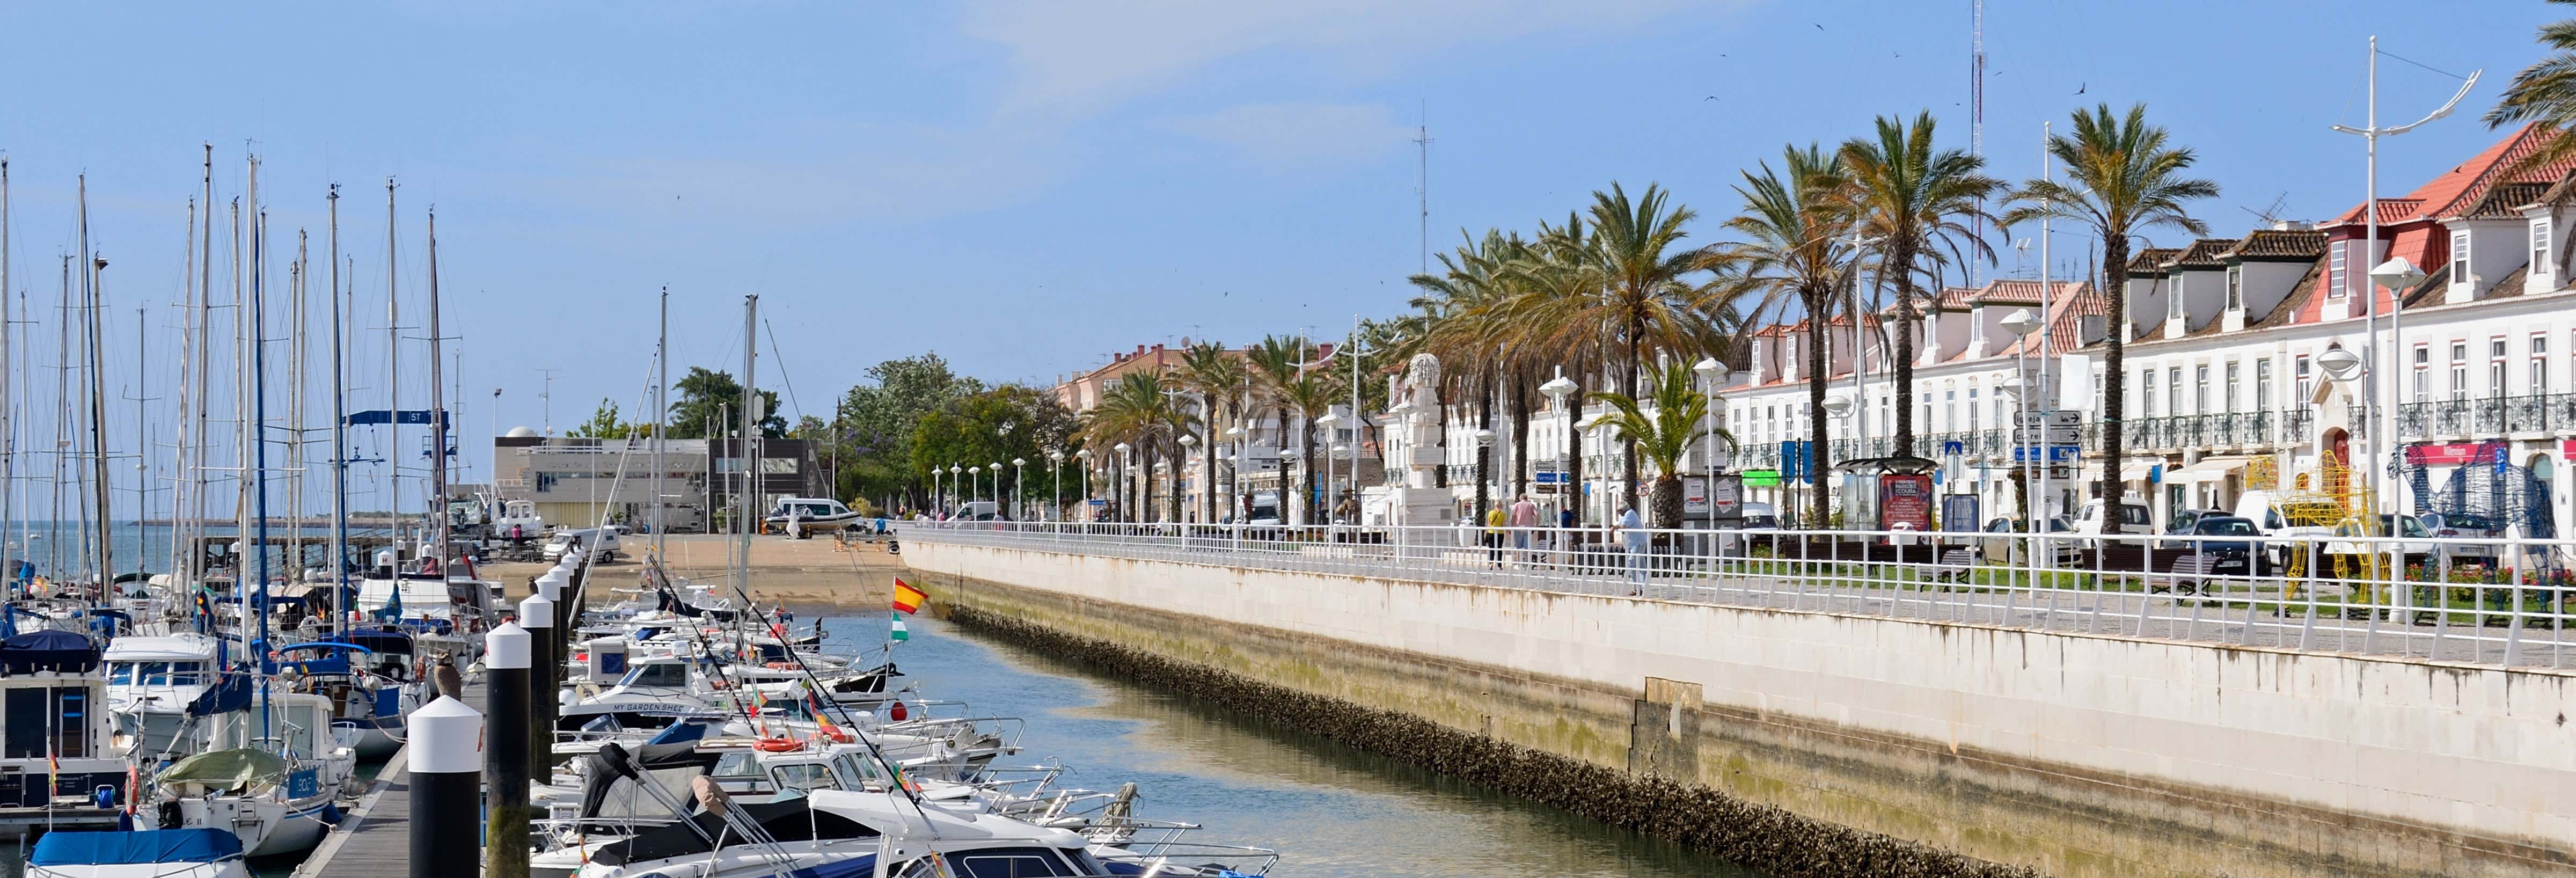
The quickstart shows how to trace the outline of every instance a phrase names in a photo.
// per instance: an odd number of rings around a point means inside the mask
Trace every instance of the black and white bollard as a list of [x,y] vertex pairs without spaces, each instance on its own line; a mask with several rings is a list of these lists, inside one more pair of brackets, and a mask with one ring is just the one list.
[[558,665],[552,666],[543,658],[551,653],[551,641],[554,637],[554,604],[546,595],[545,581],[541,577],[538,592],[519,604],[520,622],[530,638],[529,687],[526,699],[529,711],[525,725],[529,739],[526,755],[527,777],[541,783],[552,783],[553,745],[556,736],[555,711],[558,685],[554,679]]
[[515,622],[506,622],[486,635],[487,702],[491,727],[506,732],[491,737],[483,768],[485,785],[484,874],[488,878],[525,878],[529,871],[529,827],[533,816],[529,805],[529,753],[532,737],[505,733],[529,725],[532,712],[532,636]]
[[476,878],[481,866],[479,859],[460,855],[462,851],[477,848],[480,836],[483,716],[457,699],[442,697],[412,713],[408,720],[407,769],[410,800],[409,833],[409,878]]

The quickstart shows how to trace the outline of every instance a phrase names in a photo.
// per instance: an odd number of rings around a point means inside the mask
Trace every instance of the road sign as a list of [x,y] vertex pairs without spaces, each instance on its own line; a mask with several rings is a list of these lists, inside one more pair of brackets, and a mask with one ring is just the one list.
[[[1964,454],[1965,448],[1965,442],[1958,440],[1945,440],[1942,446],[1942,455],[1953,457]],[[2576,444],[2576,439],[2570,441]]]
[[[2081,455],[2081,447],[2073,445],[2053,445],[2045,448],[2047,462],[2065,462],[2079,459]],[[2040,446],[2018,445],[2013,448],[2013,462],[2018,463],[2032,462],[2042,459]]]
[[2047,466],[2046,478],[2053,480],[2070,481],[2076,477],[2073,465],[2066,463],[2052,463]]
[[[2079,428],[2072,426],[2052,426],[2045,429],[2045,443],[2052,445],[2074,445],[2080,443]],[[2034,431],[2017,427],[2013,432],[2013,442],[2017,445],[2035,444],[2030,439]]]
[[2029,412],[2016,419],[2025,425],[2035,425],[2043,423],[2049,426],[2066,427],[2079,427],[2082,421],[2082,412],[2069,410],[2053,412]]

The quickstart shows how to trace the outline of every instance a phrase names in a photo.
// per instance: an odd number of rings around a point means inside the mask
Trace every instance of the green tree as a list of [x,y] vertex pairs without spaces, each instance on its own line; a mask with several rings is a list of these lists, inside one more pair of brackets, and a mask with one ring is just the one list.
[[1938,288],[1942,266],[1995,257],[1991,245],[1971,230],[1970,219],[1991,219],[1981,204],[2000,190],[2003,183],[1983,173],[1983,158],[1959,149],[1937,149],[1934,145],[1935,118],[1926,109],[1911,122],[1879,116],[1874,137],[1854,137],[1841,146],[1840,157],[1847,184],[1840,192],[1863,237],[1875,240],[1881,282],[1894,282],[1897,314],[1895,373],[1895,453],[1900,456],[1914,454],[1913,389],[1918,279]]
[[[908,469],[922,474],[925,481],[933,468],[944,472],[950,465],[984,469],[995,462],[1005,465],[998,478],[988,468],[982,473],[987,497],[999,498],[1015,516],[1021,508],[1016,490],[1032,477],[1039,496],[1048,496],[1052,485],[1044,479],[1048,468],[1047,452],[1068,448],[1078,421],[1050,392],[1012,383],[970,395],[921,417],[911,431],[912,446],[908,453]],[[1016,474],[1010,464],[1014,459],[1025,461]]]
[[[2123,328],[2127,319],[2126,281],[2132,236],[2145,228],[2171,227],[2196,235],[2207,233],[2206,225],[2186,213],[2185,202],[2219,195],[2215,182],[2182,175],[2196,161],[2193,150],[2168,145],[2167,129],[2146,123],[2144,104],[2133,105],[2124,116],[2115,116],[2106,102],[2091,112],[2075,111],[2073,133],[2051,136],[2047,148],[2074,185],[2043,178],[2029,180],[2011,194],[2016,206],[2002,218],[2011,225],[2047,217],[2065,218],[2091,227],[2102,242],[2106,306],[2112,321],[2106,334],[2102,442],[2104,461],[2095,495],[2114,506],[2119,498],[2124,437],[2125,381]],[[2117,515],[2105,515],[2104,532],[2121,531]]]
[[1632,441],[1656,472],[1650,500],[1650,526],[1660,529],[1680,527],[1683,513],[1683,493],[1679,475],[1681,459],[1691,445],[1706,433],[1702,429],[1708,410],[1708,397],[1697,388],[1689,364],[1674,360],[1653,375],[1644,400],[1617,393],[1595,393],[1592,398],[1608,407],[1607,420]]
[[[682,438],[726,435],[738,428],[743,392],[739,381],[728,372],[709,370],[703,367],[691,367],[687,375],[673,385],[679,396],[671,405],[671,436]],[[764,437],[784,438],[788,423],[778,410],[778,394],[761,390],[762,416],[757,426]],[[724,423],[717,425],[720,413]]]
[[961,400],[988,390],[981,381],[955,374],[948,363],[935,352],[881,362],[865,372],[874,383],[851,387],[843,396],[836,417],[838,429],[834,438],[841,456],[843,489],[854,496],[903,496],[910,505],[927,505],[930,482],[926,468],[913,461],[914,431],[925,416],[951,408]]
[[1239,353],[1209,341],[1184,350],[1181,368],[1173,374],[1178,385],[1196,395],[1203,434],[1200,438],[1208,453],[1202,455],[1204,480],[1202,521],[1217,521],[1216,471],[1217,445],[1225,440],[1218,434],[1240,417],[1250,389],[1251,377],[1246,360]]
[[[1122,443],[1129,445],[1132,458],[1121,462],[1113,451],[1105,460],[1113,467],[1130,465],[1134,469],[1124,475],[1135,480],[1116,483],[1128,501],[1120,503],[1118,511],[1128,521],[1142,521],[1153,514],[1154,482],[1152,475],[1156,461],[1179,455],[1178,436],[1195,426],[1197,418],[1175,402],[1172,394],[1179,389],[1160,373],[1132,372],[1105,388],[1100,402],[1082,416],[1079,439],[1087,447],[1108,450]],[[1176,500],[1170,513],[1177,519],[1179,511]]]
[[622,439],[649,432],[646,428],[623,422],[619,418],[619,406],[611,399],[603,398],[590,419],[572,429],[568,436],[582,438],[609,438]]
[[[1812,328],[1804,347],[1810,412],[1823,413],[1829,375],[1822,338],[1837,307],[1837,295],[1858,271],[1856,249],[1850,241],[1851,215],[1835,195],[1844,183],[1838,158],[1813,145],[1785,148],[1780,169],[1762,163],[1758,174],[1747,170],[1736,189],[1744,201],[1744,212],[1726,222],[1726,228],[1745,238],[1722,252],[1762,296],[1756,312],[1783,313],[1794,306]],[[1812,417],[1810,464],[1819,487],[1829,485],[1827,417]],[[1811,507],[1811,522],[1821,529],[1829,505],[1820,498]],[[1865,315],[1851,314],[1856,323]]]

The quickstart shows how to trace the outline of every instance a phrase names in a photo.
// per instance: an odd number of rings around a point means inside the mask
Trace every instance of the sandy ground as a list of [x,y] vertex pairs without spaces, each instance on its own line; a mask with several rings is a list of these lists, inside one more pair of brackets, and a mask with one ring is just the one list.
[[[845,550],[831,539],[793,540],[778,536],[758,536],[753,538],[748,587],[755,600],[765,605],[775,602],[797,607],[881,608],[890,600],[892,578],[906,569],[900,557],[886,553],[882,544],[859,542]],[[665,562],[674,575],[712,585],[726,576],[726,537],[714,535],[674,535],[667,537],[669,556]],[[590,584],[590,600],[601,605],[632,596],[610,593],[609,588],[635,589],[640,581],[643,556],[650,552],[651,537],[629,536],[618,560],[595,569]],[[523,563],[486,565],[480,573],[509,583],[512,596],[527,594],[528,584],[552,565]]]

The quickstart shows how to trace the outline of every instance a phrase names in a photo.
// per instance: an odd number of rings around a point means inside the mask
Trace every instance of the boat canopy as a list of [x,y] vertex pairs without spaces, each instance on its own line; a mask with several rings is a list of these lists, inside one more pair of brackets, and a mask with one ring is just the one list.
[[18,634],[0,642],[0,676],[31,673],[42,670],[83,673],[93,670],[98,666],[100,651],[90,638],[75,632],[53,629],[47,629]]
[[184,758],[157,775],[157,784],[167,788],[193,783],[205,791],[225,792],[248,791],[273,787],[283,782],[288,770],[287,762],[274,754],[253,748],[235,748],[205,752]]
[[[715,848],[706,840],[713,837],[731,845],[750,844],[740,833],[731,831],[724,814],[701,812],[688,818],[687,825],[678,823],[649,830],[630,838],[606,845],[591,855],[591,862],[612,866],[707,853]],[[836,813],[815,809],[806,798],[797,797],[774,802],[737,804],[737,808],[779,842],[833,839],[871,838],[879,835],[872,827]]]
[[337,642],[353,645],[374,653],[399,653],[408,654],[414,652],[412,635],[400,630],[388,628],[359,628],[346,631]]
[[202,693],[187,706],[186,713],[191,716],[209,716],[248,708],[251,700],[251,675],[244,673],[224,673],[219,676],[217,682]]
[[210,828],[179,829],[126,831],[51,831],[38,838],[26,862],[38,866],[126,865],[217,862],[243,856],[243,846],[233,831]]

